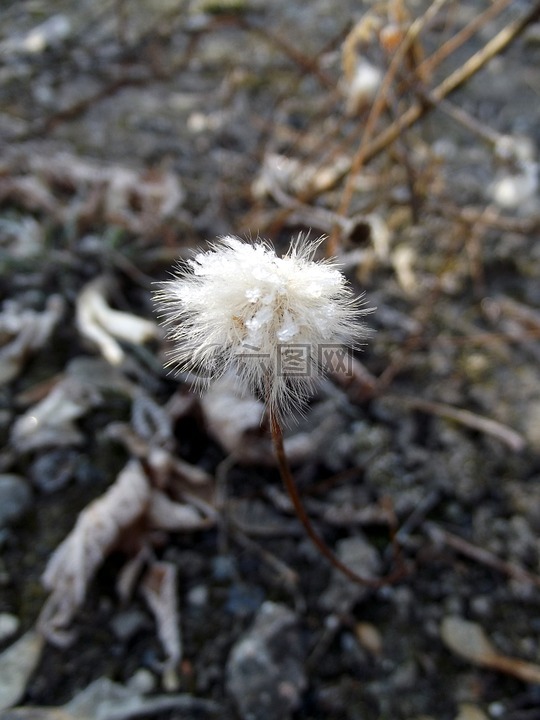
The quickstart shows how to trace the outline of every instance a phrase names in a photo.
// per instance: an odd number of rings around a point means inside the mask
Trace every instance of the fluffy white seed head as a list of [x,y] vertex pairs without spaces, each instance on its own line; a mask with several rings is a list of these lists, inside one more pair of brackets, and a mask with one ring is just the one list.
[[270,244],[262,239],[249,244],[233,236],[223,237],[179,268],[174,278],[162,284],[155,297],[173,346],[169,364],[181,371],[192,371],[200,375],[201,382],[206,383],[234,370],[239,381],[261,396],[275,414],[281,417],[301,406],[312,390],[314,380],[329,369],[326,365],[339,355],[341,344],[356,347],[366,335],[366,329],[359,320],[367,311],[333,261],[317,261],[313,259],[320,240],[311,242],[299,235],[285,256],[279,258]]

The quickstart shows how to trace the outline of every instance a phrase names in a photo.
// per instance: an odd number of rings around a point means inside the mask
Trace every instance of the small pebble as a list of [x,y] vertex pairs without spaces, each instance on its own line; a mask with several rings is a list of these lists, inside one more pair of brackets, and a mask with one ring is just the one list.
[[355,627],[355,634],[361,646],[371,654],[375,656],[381,655],[382,649],[382,638],[377,628],[373,624],[365,622],[358,622]]
[[138,633],[146,624],[146,617],[144,613],[136,610],[131,611],[127,610],[116,615],[110,621],[111,628],[116,637],[122,641],[128,641]]
[[139,668],[126,683],[127,687],[135,693],[145,695],[155,690],[157,684],[155,676],[147,669],[143,668]]
[[475,615],[481,618],[488,616],[492,609],[493,604],[491,598],[488,596],[479,595],[481,596],[475,596],[470,602],[471,608]]
[[505,705],[501,702],[494,702],[489,705],[488,709],[489,715],[493,718],[499,718],[504,717],[507,711]]
[[478,707],[470,703],[462,703],[459,707],[459,711],[457,716],[456,716],[455,720],[488,720],[486,714]]
[[12,474],[2,474],[0,477],[0,529],[5,527],[18,520],[27,512],[31,505],[32,497],[32,493],[28,485],[22,477]]
[[229,692],[236,702],[241,720],[287,720],[300,705],[301,696],[307,685],[304,663],[304,648],[301,639],[297,616],[286,606],[266,601],[261,607],[252,626],[237,641],[231,651],[227,664],[227,686]]
[[200,608],[205,606],[208,601],[208,587],[203,585],[197,585],[189,590],[187,594],[187,601],[191,606]]
[[220,555],[212,559],[212,576],[217,581],[223,581],[232,579],[235,575],[236,571],[235,562],[231,556],[224,556]]
[[227,601],[225,605],[225,610],[234,616],[239,617],[246,617],[257,611],[260,607],[264,599],[264,594],[261,588],[257,586],[243,583],[236,583],[229,588]]
[[19,618],[9,613],[0,613],[0,643],[2,643],[10,638],[17,633],[19,628],[20,624]]

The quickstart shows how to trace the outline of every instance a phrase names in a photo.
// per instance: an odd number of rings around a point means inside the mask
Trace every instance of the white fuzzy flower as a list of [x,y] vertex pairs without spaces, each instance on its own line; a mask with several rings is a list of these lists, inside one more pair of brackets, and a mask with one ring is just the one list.
[[163,283],[155,296],[174,347],[169,364],[181,370],[197,371],[207,383],[231,370],[235,371],[240,382],[261,395],[276,416],[282,416],[302,404],[311,391],[314,379],[329,369],[328,363],[344,361],[340,345],[357,346],[367,332],[358,319],[367,312],[333,262],[313,260],[319,241],[309,242],[300,234],[284,257],[278,257],[270,244],[260,240],[250,244],[232,236],[222,238],[181,267],[173,280]]

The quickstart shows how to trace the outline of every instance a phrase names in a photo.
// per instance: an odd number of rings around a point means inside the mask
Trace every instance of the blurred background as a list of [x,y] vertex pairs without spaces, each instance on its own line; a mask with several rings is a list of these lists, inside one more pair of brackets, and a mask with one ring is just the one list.
[[[540,717],[540,277],[538,144],[540,140],[540,3],[523,0],[354,1],[166,0],[2,0],[0,11],[0,688],[0,718],[69,718],[131,717],[280,719],[533,720]],[[220,382],[199,399],[188,378],[164,371],[168,350],[152,304],[153,283],[168,278],[174,263],[218,236],[266,237],[282,252],[299,231],[327,237],[320,254],[337,257],[351,284],[376,311],[368,318],[374,333],[347,373],[325,379],[303,417],[290,422],[286,446],[308,513],[329,544],[358,572],[376,577],[403,568],[403,578],[378,590],[363,589],[336,575],[305,538],[275,470],[262,402]]]

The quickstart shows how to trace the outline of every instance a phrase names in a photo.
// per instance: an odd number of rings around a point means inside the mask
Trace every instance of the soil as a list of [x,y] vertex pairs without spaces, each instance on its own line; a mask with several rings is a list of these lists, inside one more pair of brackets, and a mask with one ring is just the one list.
[[[132,398],[117,378],[125,378],[162,409],[173,397],[186,403],[173,425],[173,454],[208,473],[222,495],[218,520],[204,530],[161,533],[153,553],[176,567],[183,654],[176,690],[218,702],[222,719],[242,717],[226,675],[231,654],[267,600],[294,611],[306,684],[289,716],[297,720],[384,720],[495,718],[530,720],[540,717],[540,686],[453,653],[440,630],[446,618],[456,616],[480,625],[501,654],[540,665],[540,283],[538,159],[540,136],[540,28],[538,16],[508,47],[434,109],[424,89],[435,86],[535,3],[512,2],[434,69],[419,64],[487,7],[486,2],[445,2],[398,68],[373,134],[397,121],[414,102],[426,107],[422,118],[358,169],[351,168],[375,98],[347,102],[347,68],[363,59],[384,70],[389,67],[388,43],[427,10],[428,3],[226,0],[157,1],[3,2],[0,27],[0,290],[4,308],[43,313],[51,296],[62,298],[63,314],[41,346],[22,353],[16,373],[0,387],[0,472],[19,475],[32,490],[32,500],[20,516],[0,527],[0,610],[19,619],[21,633],[34,625],[48,594],[40,580],[50,556],[73,527],[80,512],[109,488],[132,454],[106,431],[115,423],[136,424]],[[266,236],[282,251],[292,236],[304,232],[331,235],[348,279],[371,307],[372,336],[356,359],[355,377],[327,379],[287,432],[293,448],[305,441],[309,450],[291,460],[307,511],[331,548],[375,553],[375,574],[391,573],[396,565],[391,538],[395,531],[406,572],[397,582],[371,591],[343,581],[305,537],[267,452],[265,426],[242,436],[231,454],[185,380],[164,372],[165,340],[122,344],[125,357],[112,381],[100,378],[99,400],[36,447],[23,445],[14,430],[17,421],[82,358],[98,360],[100,350],[81,333],[75,313],[82,289],[99,276],[110,280],[109,302],[121,311],[155,320],[151,283],[167,278],[174,261],[219,235]],[[139,592],[122,604],[114,588],[129,551],[125,542],[106,556],[70,626],[76,637],[67,648],[48,643],[19,703],[27,707],[60,706],[100,676],[125,684],[143,668],[160,688],[164,651],[151,613]],[[6,348],[17,333],[3,324],[0,337]]]

